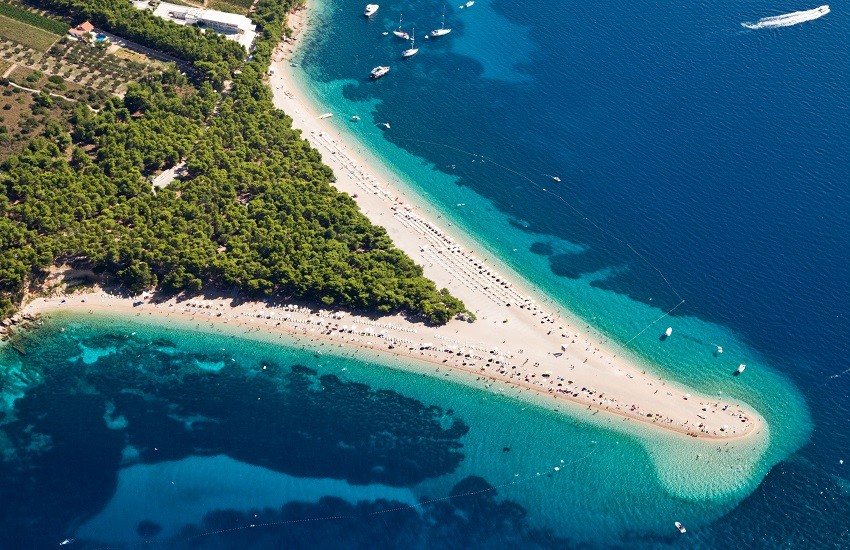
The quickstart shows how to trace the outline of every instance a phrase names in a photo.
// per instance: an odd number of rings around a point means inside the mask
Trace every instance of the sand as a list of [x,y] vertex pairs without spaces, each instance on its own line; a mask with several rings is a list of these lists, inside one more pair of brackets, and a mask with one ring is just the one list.
[[[693,437],[725,440],[751,436],[761,431],[763,420],[745,405],[701,396],[637,369],[625,359],[605,357],[606,350],[580,334],[560,357],[555,357],[555,339],[548,333],[554,325],[554,319],[531,321],[544,314],[538,309],[517,310],[527,314],[514,316],[514,328],[506,332],[498,323],[454,321],[440,328],[408,321],[401,315],[365,317],[342,310],[317,309],[295,304],[252,302],[237,303],[230,297],[159,300],[151,296],[128,297],[115,295],[96,287],[88,291],[37,298],[25,306],[23,313],[46,315],[61,311],[83,314],[107,314],[166,325],[172,321],[181,321],[180,327],[237,327],[248,334],[255,331],[296,337],[318,349],[324,344],[345,349],[366,350],[422,366],[422,372],[442,378],[453,372],[465,374],[455,379],[495,393],[509,393],[521,398],[526,391],[529,401],[538,396],[548,396],[557,409],[580,416],[599,412],[624,420]],[[511,333],[515,338],[496,340]],[[516,350],[514,342],[521,342],[523,347]]]
[[289,18],[295,36],[281,43],[268,74],[276,106],[284,110],[335,172],[337,189],[351,195],[374,224],[385,227],[395,244],[424,268],[424,274],[462,300],[477,317],[475,323],[456,319],[441,327],[426,326],[398,315],[366,318],[341,310],[308,309],[294,304],[245,303],[234,307],[231,300],[197,298],[159,303],[110,295],[99,289],[92,293],[38,299],[25,306],[25,313],[48,313],[60,309],[82,312],[173,317],[199,322],[219,323],[299,336],[315,341],[371,350],[391,357],[402,357],[423,363],[423,373],[435,373],[433,365],[474,376],[482,388],[492,391],[521,388],[537,395],[547,395],[578,415],[600,413],[633,423],[697,438],[735,439],[767,432],[763,418],[744,403],[699,395],[693,390],[665,380],[578,319],[550,311],[560,307],[495,259],[478,258],[472,250],[482,250],[469,236],[441,226],[429,219],[410,190],[391,187],[388,172],[375,162],[370,166],[345,143],[327,121],[318,118],[323,111],[307,102],[290,70],[288,61],[310,17],[308,10],[300,10]]

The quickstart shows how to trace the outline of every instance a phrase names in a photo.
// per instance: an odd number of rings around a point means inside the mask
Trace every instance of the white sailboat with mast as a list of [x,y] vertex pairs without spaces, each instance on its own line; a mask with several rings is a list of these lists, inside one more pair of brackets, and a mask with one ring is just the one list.
[[450,33],[452,29],[450,28],[445,28],[445,6],[444,6],[442,18],[442,23],[440,29],[431,30],[430,35],[432,37],[436,37],[443,36]]
[[402,22],[403,14],[400,14],[399,24],[398,29],[392,31],[394,35],[405,40],[407,40],[411,37],[407,33],[402,30]]
[[401,56],[404,58],[408,58],[413,56],[418,53],[419,49],[415,47],[415,28],[413,28],[411,41],[410,48],[403,51]]

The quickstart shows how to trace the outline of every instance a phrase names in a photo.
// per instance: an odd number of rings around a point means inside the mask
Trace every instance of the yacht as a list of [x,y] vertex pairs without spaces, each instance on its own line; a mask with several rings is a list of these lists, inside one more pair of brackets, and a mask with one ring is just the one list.
[[413,56],[418,53],[419,49],[415,47],[415,27],[413,30],[413,38],[411,39],[411,43],[410,48],[403,51],[401,56],[404,58],[408,58]]
[[367,17],[371,17],[372,16],[377,12],[379,8],[379,4],[367,4],[364,11],[364,15]]
[[452,29],[451,28],[447,29],[445,27],[445,6],[444,8],[442,18],[442,23],[440,29],[431,30],[430,35],[432,37],[437,37],[446,35],[450,33]]
[[390,70],[390,66],[378,66],[373,69],[370,73],[370,78],[374,80],[378,79],[386,75]]

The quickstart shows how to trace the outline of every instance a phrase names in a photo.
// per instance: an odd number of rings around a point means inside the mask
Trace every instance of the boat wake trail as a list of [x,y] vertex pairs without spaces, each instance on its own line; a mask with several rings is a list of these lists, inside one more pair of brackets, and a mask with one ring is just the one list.
[[769,28],[773,28],[786,27],[795,25],[820,18],[829,13],[830,9],[829,5],[823,5],[816,8],[808,10],[794,12],[781,15],[762,18],[756,22],[742,22],[741,25],[746,28],[754,30]]

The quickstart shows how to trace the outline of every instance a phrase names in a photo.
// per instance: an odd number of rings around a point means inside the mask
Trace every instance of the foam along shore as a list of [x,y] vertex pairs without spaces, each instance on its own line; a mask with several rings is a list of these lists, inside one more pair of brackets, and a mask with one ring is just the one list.
[[[311,16],[308,8],[291,13],[289,20],[294,36],[281,42],[275,52],[268,75],[276,106],[286,112],[336,174],[336,188],[351,195],[374,224],[385,227],[395,244],[424,268],[424,274],[462,300],[477,317],[475,324],[454,320],[444,327],[434,328],[402,322],[400,318],[385,319],[379,323],[397,325],[402,332],[388,332],[388,337],[380,340],[349,336],[355,345],[366,345],[378,349],[399,338],[391,351],[477,373],[503,383],[521,385],[553,397],[695,437],[732,438],[767,432],[763,418],[745,404],[692,395],[695,391],[659,378],[580,320],[546,310],[533,299],[529,285],[503,265],[476,256],[474,250],[482,250],[467,235],[451,234],[428,218],[410,190],[390,187],[391,173],[376,160],[371,165],[342,140],[329,119],[318,118],[325,109],[310,103],[293,70],[291,60]],[[351,322],[332,325],[329,337],[339,338],[338,330]],[[361,319],[352,324],[366,328]]]
[[566,410],[581,416],[589,409],[674,433],[709,439],[735,439],[759,433],[764,426],[761,417],[739,402],[692,395],[686,389],[645,374],[621,358],[615,358],[579,332],[568,334],[571,344],[565,352],[558,352],[557,342],[565,337],[554,338],[555,320],[534,306],[519,309],[510,323],[454,321],[443,327],[435,327],[409,321],[400,315],[380,317],[364,317],[340,310],[317,310],[298,305],[249,302],[234,305],[231,299],[194,298],[183,301],[172,299],[166,301],[116,296],[97,288],[90,292],[35,299],[23,309],[24,314],[47,315],[61,311],[79,314],[117,315],[132,320],[137,317],[165,324],[174,319],[186,327],[237,327],[247,332],[261,332],[307,338],[315,348],[323,344],[345,348],[360,348],[424,364],[423,373],[444,377],[454,370],[467,374],[461,380],[493,392],[521,389],[530,391],[529,397],[547,395]]

